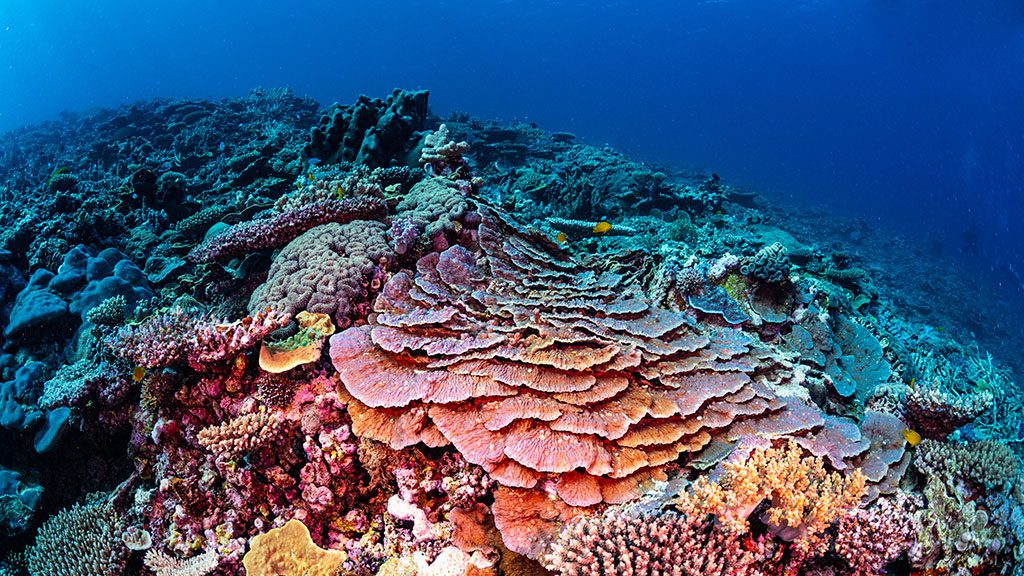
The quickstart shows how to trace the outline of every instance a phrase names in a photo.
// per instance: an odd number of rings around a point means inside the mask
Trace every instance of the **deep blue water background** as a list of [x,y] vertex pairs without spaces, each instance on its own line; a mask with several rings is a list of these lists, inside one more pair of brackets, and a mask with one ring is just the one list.
[[573,131],[590,142],[607,143],[652,162],[717,171],[728,181],[795,203],[828,206],[911,236],[940,238],[948,255],[996,272],[1005,282],[1005,297],[1021,298],[1024,264],[1024,6],[1013,0],[965,1],[838,0],[830,2],[637,0],[613,2],[487,0],[363,2],[313,0],[291,8],[260,1],[4,0],[0,4],[0,131],[53,117],[61,110],[114,105],[157,96],[220,97],[243,95],[254,87],[289,86],[324,103],[352,101],[360,92],[381,97],[397,86],[431,88],[434,111],[464,110],[479,116],[535,121],[546,129]]

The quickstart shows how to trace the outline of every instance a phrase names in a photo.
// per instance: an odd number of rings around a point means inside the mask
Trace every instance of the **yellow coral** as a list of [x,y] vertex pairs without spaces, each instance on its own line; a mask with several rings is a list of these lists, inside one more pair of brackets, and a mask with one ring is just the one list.
[[746,532],[748,515],[765,500],[770,501],[770,507],[761,518],[780,536],[795,543],[803,552],[811,551],[823,544],[820,534],[846,510],[858,506],[865,492],[865,477],[858,469],[848,477],[826,471],[821,457],[806,456],[796,443],[790,442],[783,447],[754,450],[745,462],[729,462],[723,465],[724,473],[717,484],[701,477],[695,484],[692,492],[680,494],[673,503],[686,514],[714,514],[725,529],[735,532]]
[[270,373],[280,373],[288,371],[300,365],[316,361],[320,359],[322,348],[327,338],[335,333],[336,328],[329,315],[302,311],[297,314],[295,318],[301,328],[295,335],[280,342],[272,342],[264,341],[261,346],[259,361],[260,368]]
[[299,520],[291,519],[285,525],[253,538],[250,543],[250,549],[243,558],[243,565],[247,576],[335,576],[339,574],[347,557],[343,551],[320,549],[312,540],[307,527]]

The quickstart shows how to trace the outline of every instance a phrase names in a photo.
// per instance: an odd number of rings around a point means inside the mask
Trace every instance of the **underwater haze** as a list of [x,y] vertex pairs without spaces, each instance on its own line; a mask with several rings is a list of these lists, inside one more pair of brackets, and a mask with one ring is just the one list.
[[430,88],[435,111],[461,110],[480,116],[534,121],[545,129],[573,131],[590,142],[605,143],[660,164],[713,170],[733,182],[802,204],[827,206],[887,226],[911,237],[933,237],[949,258],[968,258],[997,270],[1017,298],[1024,289],[1024,9],[1015,1],[959,2],[950,0],[778,1],[732,1],[548,2],[544,1],[342,2],[320,0],[291,5],[272,2],[140,2],[116,0],[65,3],[29,0],[9,0],[0,4],[0,130],[49,118],[59,111],[120,104],[158,96],[225,97],[242,95],[254,86],[288,86],[325,103],[350,101],[358,94],[383,94],[395,86]]

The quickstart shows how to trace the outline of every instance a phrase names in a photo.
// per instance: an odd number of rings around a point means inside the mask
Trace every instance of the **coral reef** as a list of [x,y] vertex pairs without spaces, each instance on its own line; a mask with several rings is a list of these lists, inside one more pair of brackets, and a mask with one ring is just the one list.
[[1020,348],[993,320],[1002,303],[978,303],[942,264],[862,223],[779,208],[717,176],[654,168],[567,134],[455,115],[443,120],[429,113],[426,91],[400,91],[323,109],[286,91],[261,91],[226,101],[162,100],[77,115],[11,133],[0,146],[0,574],[158,576],[473,574],[816,576],[1020,574],[1024,563],[1024,487],[1019,464],[1024,438],[1024,398],[1003,356]]

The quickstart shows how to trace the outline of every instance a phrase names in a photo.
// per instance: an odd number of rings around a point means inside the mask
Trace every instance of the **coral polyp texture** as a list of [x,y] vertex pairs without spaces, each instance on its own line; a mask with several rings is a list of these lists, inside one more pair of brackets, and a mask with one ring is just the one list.
[[954,285],[947,264],[908,253],[922,277],[902,278],[880,267],[905,245],[850,223],[871,250],[861,256],[836,245],[835,236],[848,236],[834,219],[787,212],[711,176],[655,171],[612,150],[527,125],[430,114],[427,91],[401,92],[323,109],[286,91],[257,91],[233,102],[160,101],[79,116],[9,134],[14,151],[0,156],[0,575],[291,576],[487,575],[586,576],[1021,576],[1024,554],[1024,483],[1020,478],[1024,401],[1010,366],[984,351],[1007,349],[975,327],[996,325],[998,303],[987,300],[970,324]]

